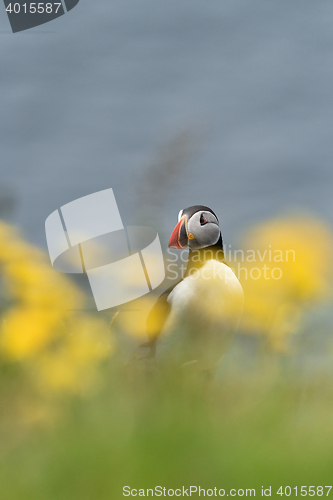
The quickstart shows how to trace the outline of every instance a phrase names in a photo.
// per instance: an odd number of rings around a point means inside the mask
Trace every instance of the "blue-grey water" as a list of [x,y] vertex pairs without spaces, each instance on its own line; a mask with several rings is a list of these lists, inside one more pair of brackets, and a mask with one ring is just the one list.
[[[257,220],[296,210],[307,210],[333,223],[332,199],[333,177],[333,5],[331,1],[295,0],[163,0],[81,0],[76,8],[57,20],[26,32],[12,34],[4,8],[0,8],[0,94],[1,194],[15,197],[16,206],[8,217],[20,226],[25,237],[45,248],[44,221],[49,214],[64,203],[98,190],[113,187],[125,223],[134,225],[155,213],[156,225],[160,216],[164,240],[172,229],[179,210],[193,204],[208,204],[218,213],[226,239],[230,241]],[[164,158],[171,154],[171,167]]]

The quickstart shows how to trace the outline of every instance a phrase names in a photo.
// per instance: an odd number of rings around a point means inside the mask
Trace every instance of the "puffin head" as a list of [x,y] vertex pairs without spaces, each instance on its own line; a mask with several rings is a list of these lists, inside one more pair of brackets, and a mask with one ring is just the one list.
[[169,248],[185,249],[188,245],[191,250],[198,250],[216,245],[219,241],[223,250],[222,237],[217,216],[215,214],[209,207],[200,205],[195,205],[182,210],[179,212],[178,223],[173,231],[169,241]]

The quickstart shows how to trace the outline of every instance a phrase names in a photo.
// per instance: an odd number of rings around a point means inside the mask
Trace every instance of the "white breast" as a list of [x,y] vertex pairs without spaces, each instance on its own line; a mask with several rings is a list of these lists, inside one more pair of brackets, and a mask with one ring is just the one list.
[[158,357],[162,358],[166,356],[171,357],[181,364],[196,360],[201,369],[210,368],[220,360],[231,341],[233,336],[237,329],[242,312],[244,298],[242,288],[237,278],[231,269],[223,263],[212,259],[207,262],[200,270],[196,270],[173,289],[168,299],[171,305],[171,311],[163,329],[158,345],[157,351]]

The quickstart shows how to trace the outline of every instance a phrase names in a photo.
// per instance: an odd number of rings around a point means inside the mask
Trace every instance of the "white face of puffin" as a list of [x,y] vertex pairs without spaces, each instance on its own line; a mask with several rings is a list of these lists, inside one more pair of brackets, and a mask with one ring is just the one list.
[[200,210],[196,212],[189,218],[185,215],[183,215],[184,210],[180,210],[178,217],[178,223],[171,236],[168,247],[181,249],[189,246],[192,250],[196,250],[208,247],[216,244],[220,237],[220,232],[219,223],[216,217],[210,211]]
[[188,244],[191,249],[199,249],[211,246],[216,244],[219,239],[220,235],[220,230],[218,221],[214,215],[211,212],[204,211],[195,213],[189,220],[188,223],[188,237],[189,241]]

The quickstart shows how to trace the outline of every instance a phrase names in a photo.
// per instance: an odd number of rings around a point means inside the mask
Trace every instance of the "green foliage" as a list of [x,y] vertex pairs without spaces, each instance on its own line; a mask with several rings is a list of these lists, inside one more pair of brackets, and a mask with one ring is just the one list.
[[[23,433],[13,424],[9,431],[13,439],[3,446],[0,471],[1,500],[59,500],[122,499],[122,487],[127,485],[133,488],[153,488],[158,485],[173,489],[195,485],[205,488],[256,488],[257,496],[261,496],[261,487],[271,487],[275,493],[280,486],[327,485],[332,484],[333,448],[333,416],[331,408],[333,384],[331,375],[323,369],[317,370],[305,379],[290,358],[255,354],[250,355],[251,362],[244,366],[242,350],[237,343],[227,357],[226,362],[217,380],[210,385],[183,372],[160,372],[136,362],[125,367],[114,358],[104,369],[105,384],[98,392],[82,398],[75,396],[62,400],[62,416],[50,426],[37,426]],[[282,498],[274,493],[273,498]]]

